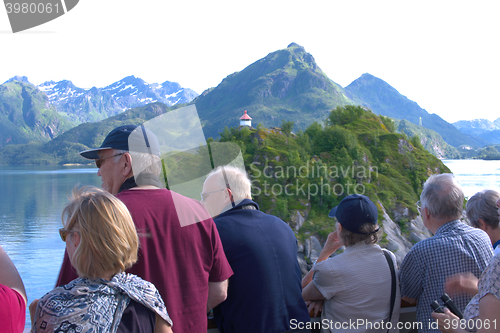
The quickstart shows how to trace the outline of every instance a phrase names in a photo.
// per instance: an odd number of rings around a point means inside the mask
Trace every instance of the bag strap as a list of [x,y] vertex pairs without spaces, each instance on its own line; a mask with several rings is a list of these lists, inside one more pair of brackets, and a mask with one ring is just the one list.
[[396,280],[394,264],[388,250],[383,249],[383,252],[385,256],[389,266],[391,273],[392,282],[391,291],[391,299],[390,308],[389,319],[387,320],[391,321],[395,303],[396,291]]

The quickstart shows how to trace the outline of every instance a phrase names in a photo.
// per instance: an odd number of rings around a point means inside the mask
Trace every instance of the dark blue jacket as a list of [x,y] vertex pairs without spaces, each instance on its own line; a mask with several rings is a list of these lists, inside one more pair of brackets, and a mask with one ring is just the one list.
[[[278,218],[259,211],[256,203],[249,199],[245,199],[235,207],[223,213],[214,219],[223,245],[224,251],[234,273],[229,279],[228,295],[227,299],[214,309],[215,320],[221,333],[272,333],[284,332],[290,329],[290,321],[295,318],[297,322],[309,322],[310,318],[304,301],[302,297],[301,278],[301,273],[297,258],[297,240],[291,228],[284,222]],[[241,209],[246,205],[253,205],[257,210]]]

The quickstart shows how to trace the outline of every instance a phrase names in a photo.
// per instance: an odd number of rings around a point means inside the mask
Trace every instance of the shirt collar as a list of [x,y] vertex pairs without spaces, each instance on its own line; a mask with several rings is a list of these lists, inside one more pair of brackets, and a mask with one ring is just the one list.
[[437,232],[433,235],[438,235],[438,234],[447,232],[456,228],[457,226],[458,225],[463,223],[460,220],[456,219],[457,220],[452,220],[444,224],[435,231]]

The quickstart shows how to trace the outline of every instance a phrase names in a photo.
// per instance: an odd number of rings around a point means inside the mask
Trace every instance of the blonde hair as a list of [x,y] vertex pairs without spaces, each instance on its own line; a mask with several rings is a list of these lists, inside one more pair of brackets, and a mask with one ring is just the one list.
[[378,227],[376,224],[370,223],[365,223],[358,229],[362,234],[352,232],[343,227],[340,233],[340,237],[346,247],[355,245],[355,244],[363,242],[367,244],[373,244],[377,243],[382,234],[381,230],[376,231]]
[[139,243],[136,229],[129,211],[123,203],[108,192],[92,186],[86,186],[79,188],[75,187],[69,199],[70,201],[63,210],[62,217],[64,228],[70,231],[76,231],[80,236],[80,242],[72,258],[72,264],[80,276],[90,278],[102,277],[105,272],[112,271],[114,275],[131,267],[137,260],[137,254]]

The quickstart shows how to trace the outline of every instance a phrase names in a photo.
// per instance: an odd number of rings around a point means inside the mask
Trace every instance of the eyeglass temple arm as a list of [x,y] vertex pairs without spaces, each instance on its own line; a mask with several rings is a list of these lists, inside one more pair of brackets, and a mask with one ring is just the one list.
[[[221,167],[222,173],[225,181],[226,187],[229,191],[230,189],[230,188],[227,177],[225,172],[224,167]],[[235,205],[232,193],[229,193],[228,191],[228,193],[230,197],[231,202],[233,209],[235,206]]]

